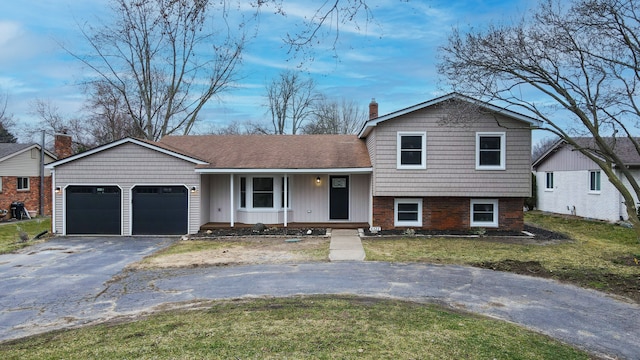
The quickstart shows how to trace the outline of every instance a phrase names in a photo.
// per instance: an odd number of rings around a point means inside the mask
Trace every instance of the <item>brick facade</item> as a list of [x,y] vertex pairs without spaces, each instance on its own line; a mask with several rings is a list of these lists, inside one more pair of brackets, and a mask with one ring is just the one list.
[[[422,221],[422,229],[435,230],[458,230],[470,228],[470,199],[459,197],[427,197],[423,198]],[[498,220],[499,230],[505,230],[522,231],[524,226],[523,219],[523,212],[524,198],[499,198]],[[378,226],[384,229],[394,229],[394,197],[373,197],[373,222],[372,226]]]
[[[40,176],[29,177],[29,190],[17,190],[17,177],[13,176],[2,176],[2,190],[0,193],[0,209],[10,210],[11,203],[15,201],[19,201],[24,203],[27,210],[34,211],[39,215],[40,203]],[[52,202],[51,195],[51,176],[49,176],[44,178],[44,215],[51,215]]]

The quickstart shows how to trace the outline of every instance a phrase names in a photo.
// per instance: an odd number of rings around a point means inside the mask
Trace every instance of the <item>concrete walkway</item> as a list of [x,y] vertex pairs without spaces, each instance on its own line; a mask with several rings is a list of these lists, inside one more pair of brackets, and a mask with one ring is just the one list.
[[365,254],[357,229],[332,229],[331,234],[329,261],[363,261],[365,258]]

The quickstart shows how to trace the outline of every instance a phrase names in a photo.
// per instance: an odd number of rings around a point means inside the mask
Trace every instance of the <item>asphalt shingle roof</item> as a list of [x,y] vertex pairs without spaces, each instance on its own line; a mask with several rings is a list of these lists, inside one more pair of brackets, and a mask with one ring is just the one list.
[[168,136],[161,139],[159,144],[177,149],[209,162],[209,165],[199,166],[203,168],[228,169],[309,169],[370,168],[371,164],[365,142],[354,135],[189,135],[187,136]]
[[30,147],[34,145],[35,144],[31,144],[9,143],[0,143],[0,159],[4,158],[12,154],[13,154]]

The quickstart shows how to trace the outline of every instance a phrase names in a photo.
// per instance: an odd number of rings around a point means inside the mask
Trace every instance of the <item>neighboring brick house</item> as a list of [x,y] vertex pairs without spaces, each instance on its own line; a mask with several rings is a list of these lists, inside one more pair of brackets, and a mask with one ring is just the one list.
[[457,94],[449,94],[378,118],[376,102],[370,104],[370,118],[357,135],[236,135],[168,136],[156,142],[127,138],[51,163],[54,190],[53,231],[60,234],[102,234],[125,235],[194,233],[207,224],[231,227],[259,223],[281,226],[308,226],[406,228],[456,230],[483,227],[505,230],[521,230],[523,226],[523,202],[531,193],[530,158],[532,129],[540,124],[538,120]]
[[[11,203],[15,201],[23,202],[27,210],[34,214],[38,214],[40,207],[40,174],[41,168],[40,163],[41,155],[40,151],[41,147],[37,144],[0,143],[0,209],[6,210],[10,210]],[[51,177],[49,169],[45,169],[44,180],[44,215],[51,215]],[[56,160],[56,156],[45,149],[45,164]]]

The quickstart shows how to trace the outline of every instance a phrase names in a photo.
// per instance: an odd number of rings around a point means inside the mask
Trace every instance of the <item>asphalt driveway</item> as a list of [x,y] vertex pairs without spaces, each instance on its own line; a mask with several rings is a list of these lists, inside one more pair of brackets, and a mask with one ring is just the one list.
[[262,265],[151,270],[121,271],[125,265],[169,244],[169,239],[138,238],[134,239],[58,239],[27,250],[22,254],[0,256],[0,341],[65,327],[165,308],[167,303],[190,303],[210,299],[225,299],[246,297],[324,294],[346,294],[407,299],[415,302],[436,303],[517,323],[594,353],[624,359],[640,359],[640,306],[615,299],[600,293],[544,279],[469,267],[422,264],[394,264],[378,262],[352,262]]
[[0,255],[0,340],[19,337],[103,317],[109,306],[94,299],[107,288],[109,281],[122,272],[125,266],[169,245],[175,238],[163,238],[79,237],[67,238],[63,237],[23,249],[20,253]]

